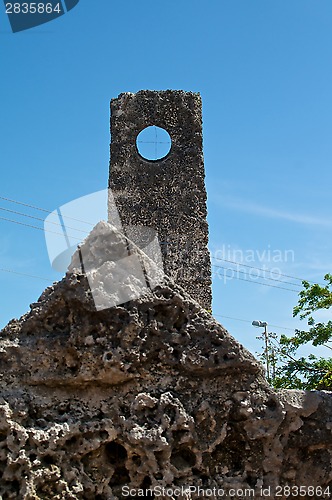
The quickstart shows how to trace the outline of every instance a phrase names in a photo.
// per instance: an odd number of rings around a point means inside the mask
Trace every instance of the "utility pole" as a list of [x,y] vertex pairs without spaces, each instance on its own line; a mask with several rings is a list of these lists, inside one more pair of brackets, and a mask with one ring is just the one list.
[[271,381],[270,377],[270,373],[269,352],[269,339],[267,329],[268,322],[259,321],[255,320],[257,321],[252,321],[252,325],[256,327],[264,327],[264,331],[265,351],[265,357],[266,367],[267,379],[269,383]]

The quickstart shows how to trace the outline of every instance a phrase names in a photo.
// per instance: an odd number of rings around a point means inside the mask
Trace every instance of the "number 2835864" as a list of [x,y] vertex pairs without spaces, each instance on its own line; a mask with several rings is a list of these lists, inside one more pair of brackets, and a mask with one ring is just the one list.
[[50,14],[54,13],[61,14],[62,12],[62,7],[60,3],[54,5],[51,3],[43,3],[29,2],[19,3],[6,3],[5,5],[7,14],[37,14],[35,13],[44,14]]

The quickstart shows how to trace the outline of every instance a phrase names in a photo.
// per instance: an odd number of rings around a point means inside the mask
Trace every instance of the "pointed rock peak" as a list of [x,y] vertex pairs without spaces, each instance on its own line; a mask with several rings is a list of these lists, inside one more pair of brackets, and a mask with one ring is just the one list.
[[121,230],[107,222],[101,221],[96,225],[80,247],[76,251],[67,271],[85,274],[88,280],[95,305],[97,310],[107,309],[140,297],[152,290],[159,284],[163,283],[164,277],[161,252],[156,232],[150,228],[141,226],[135,227],[126,227]]

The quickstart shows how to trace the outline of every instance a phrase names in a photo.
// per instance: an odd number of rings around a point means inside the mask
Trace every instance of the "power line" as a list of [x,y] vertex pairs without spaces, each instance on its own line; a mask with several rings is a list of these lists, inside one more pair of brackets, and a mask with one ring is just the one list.
[[[276,278],[262,277],[262,279],[264,279],[278,282],[292,285],[301,287],[301,285],[299,284],[294,283],[282,280],[280,280]],[[234,268],[228,268],[223,266],[219,266],[214,264],[212,264],[212,267],[214,267],[232,271],[234,271]],[[244,274],[246,275],[245,271],[237,270],[238,273]]]
[[[23,206],[44,212],[49,214],[52,213],[51,211],[40,207],[15,200],[6,197],[0,196],[0,199]],[[23,226],[59,235],[63,237],[63,233],[60,233],[28,224],[2,217],[0,219]],[[261,271],[273,273],[268,269],[252,266],[228,259],[213,257],[216,261],[222,261]],[[244,281],[248,281],[262,285],[292,291],[298,293],[298,290],[278,286],[246,279],[235,275],[235,278]],[[44,219],[33,216],[1,207],[0,210],[1,210],[37,220],[44,222]],[[302,285],[270,277],[263,277],[263,279],[288,284],[295,286],[300,286]],[[62,217],[93,226],[93,224],[86,221],[63,215]],[[287,274],[279,273],[282,276],[301,281],[305,281],[301,278],[295,277]],[[235,269],[229,268],[213,264],[214,267],[232,271]],[[66,226],[70,229],[87,234],[87,232],[72,227]],[[62,225],[48,220],[48,223],[62,227]],[[70,236],[72,238],[81,241],[78,237]],[[244,274],[246,272],[238,270],[239,273]],[[304,280],[310,283],[315,283],[308,280]],[[215,274],[219,276],[218,273],[213,273]],[[322,286],[326,285],[321,284]]]
[[[45,281],[50,282],[54,282],[54,280],[50,278],[43,277],[20,272],[10,269],[0,268],[0,272],[4,272],[21,276],[28,277]],[[215,314],[212,316],[219,317],[220,317],[237,321],[249,323],[253,323],[252,322],[251,320],[242,319],[228,316],[220,314]],[[278,325],[269,324],[269,326],[285,330],[294,331],[295,329]]]
[[[0,199],[3,200],[19,205],[34,209],[35,210],[41,211],[45,213],[51,214],[53,211],[39,207],[22,202],[15,200],[10,199],[2,196],[0,196]],[[90,226],[94,226],[94,223],[89,222],[74,218],[66,215],[62,215],[63,218],[66,218],[74,221],[79,222],[90,225]]]
[[[217,257],[212,257],[214,260],[226,262],[261,271],[268,272],[273,274],[272,270],[265,268],[261,268],[253,266],[236,261],[228,259]],[[53,212],[47,209],[8,198],[6,197],[0,196],[0,199],[16,204],[27,207],[44,212],[49,214]],[[318,284],[325,287],[325,284],[319,283],[290,275],[282,273],[279,273],[279,276],[282,276],[300,281],[307,281],[313,284]],[[94,224],[89,222],[78,219],[68,216],[62,214],[62,217],[78,222],[79,222],[93,226]],[[13,211],[4,208],[0,208],[1,210],[5,210],[12,213],[16,213],[20,215],[38,220],[45,221],[42,219],[18,212]],[[284,283],[290,284],[296,286],[301,286],[295,283],[291,283],[273,278],[263,278],[274,281],[278,281]],[[70,229],[84,233],[84,231],[74,228],[67,226],[69,230]],[[59,225],[58,223],[52,222],[51,221],[47,223]],[[224,267],[215,265],[217,267],[223,268]],[[243,275],[245,273],[242,271]]]
[[[214,316],[219,317],[226,318],[224,319],[229,319],[237,321],[249,323],[251,324],[253,322],[250,320],[243,319],[232,317],[231,317],[219,314],[214,314]],[[285,327],[278,325],[268,324],[268,326],[270,326],[274,328],[278,328],[284,330],[294,331],[296,329],[294,328]]]
[[[296,290],[284,287],[281,287],[277,285],[274,285],[266,283],[250,280],[243,278],[242,278],[238,276],[234,276],[234,278],[240,280],[252,283],[270,287],[281,289],[294,292],[299,294],[299,290]],[[212,271],[212,274],[219,276],[219,274],[215,272]]]
[[[232,280],[233,278],[252,283],[270,287],[277,288],[294,292],[299,293],[299,290],[292,289],[284,287],[281,287],[277,285],[273,285],[268,283],[264,283],[262,282],[249,279],[242,278],[239,276],[234,276],[233,275]],[[212,270],[212,274],[216,275],[216,276],[220,277],[218,273],[213,271]],[[298,286],[292,283],[290,283],[296,286]],[[282,281],[280,281],[283,283],[286,283]],[[224,268],[227,269],[229,268]]]
[[[212,257],[214,260],[221,261],[243,266],[244,267],[261,271],[268,272],[273,274],[272,270],[265,268],[261,268],[253,266],[236,261],[228,259],[216,257]],[[44,212],[49,214],[52,213],[51,211],[40,207],[15,200],[6,197],[0,196],[0,199],[13,203],[27,207]],[[19,212],[13,211],[9,209],[3,208],[0,207],[0,210],[6,211],[12,213],[44,222],[44,219],[36,217]],[[325,284],[315,282],[283,273],[279,273],[279,276],[282,276],[300,281],[307,281],[313,284],[318,284],[325,287]],[[289,284],[295,286],[301,286],[301,285],[270,277],[264,277],[263,279],[280,282],[281,283]],[[93,224],[85,221],[64,215],[62,217],[93,226]],[[66,226],[69,230],[70,229],[87,234],[89,233],[72,227]],[[233,270],[233,268],[228,268],[214,264],[214,267],[220,268],[228,270]],[[48,223],[62,227],[62,225],[52,221],[48,221]],[[9,220],[7,221],[18,223],[18,222],[7,219],[2,218],[2,220]],[[244,275],[244,271],[237,270]],[[56,234],[61,234],[59,233],[53,233]]]
[[[244,281],[252,283],[275,288],[291,291],[298,293],[298,290],[295,290],[284,287],[276,286],[278,285],[273,285],[269,284],[246,279],[238,276],[234,278]],[[1,217],[0,218],[1,220],[5,220],[11,222],[24,226],[36,229],[43,231],[46,231],[55,234],[63,236],[63,234],[51,231],[45,230],[44,229],[39,227],[26,224]],[[219,276],[217,273],[213,272],[211,273]],[[79,241],[80,241],[78,238],[74,238]]]
[[[0,211],[4,211],[18,215],[36,220],[41,221],[45,223],[54,225],[62,227],[64,227],[59,223],[51,221],[44,221],[46,220],[35,216],[33,216],[16,211],[4,208],[5,207],[0,207]],[[70,229],[83,233],[87,235],[88,233],[89,232],[85,231],[75,228],[68,226],[66,226],[66,229]]]
[[0,272],[4,272],[12,274],[33,278],[49,282],[55,281],[49,278],[46,278],[34,275],[23,273],[9,269],[0,268]]
[[[59,233],[54,231],[52,231],[36,226],[24,223],[6,218],[2,217],[0,217],[0,220],[2,220],[13,223],[23,226],[36,229],[41,231],[59,235],[63,237],[64,235],[63,233]],[[76,241],[81,241],[81,239],[76,237],[70,236],[72,238],[78,240]]]
[[34,206],[35,205],[30,205],[19,201],[10,199],[2,196],[0,196],[0,199],[3,200],[20,205],[31,208],[37,210],[42,211],[46,213],[51,213],[51,211],[49,210]]
[[[253,266],[248,265],[241,262],[231,260],[222,258],[212,257],[214,259],[218,261],[222,261],[227,262],[249,268],[262,271],[272,273],[273,275],[273,271],[267,268],[260,268]],[[283,276],[289,278],[298,280],[302,282],[303,281],[307,281],[310,283],[315,284],[319,284],[323,286],[326,286],[322,284],[314,282],[314,281],[307,280],[293,276],[282,273],[277,273],[281,276]]]
[[[276,288],[280,288],[291,291],[296,291],[287,288],[283,288],[278,286],[270,285],[262,283],[250,281],[251,280],[246,280],[242,278],[237,278],[245,281],[249,281],[253,283],[261,284],[267,286],[275,287]],[[28,276],[33,277],[35,276],[25,274],[23,273],[19,273],[13,270],[10,270],[0,269],[0,271],[9,272],[11,272],[15,274],[21,274],[25,276]],[[45,281],[49,281],[49,279],[48,278],[44,278],[38,277],[36,278],[47,280]],[[33,226],[31,226],[37,229],[43,230],[42,228],[38,228]],[[31,227],[29,224],[28,227]],[[57,234],[61,234],[59,233],[54,233]],[[23,223],[19,223],[17,224],[21,224]],[[2,219],[1,216],[0,219]],[[213,274],[215,274],[214,272]],[[243,321],[245,321],[244,319]]]
[[[53,282],[56,281],[50,278],[43,277],[20,272],[10,269],[0,268],[0,272],[4,272],[21,276],[28,277],[35,279],[37,279],[49,282]],[[250,320],[237,318],[228,316],[221,314],[213,314],[213,316],[218,317],[224,318],[225,319],[229,319],[241,322],[250,323],[251,325],[252,321]],[[278,328],[284,330],[294,331],[296,329],[288,328],[290,327],[285,327],[278,325],[270,324],[268,325],[274,328]]]

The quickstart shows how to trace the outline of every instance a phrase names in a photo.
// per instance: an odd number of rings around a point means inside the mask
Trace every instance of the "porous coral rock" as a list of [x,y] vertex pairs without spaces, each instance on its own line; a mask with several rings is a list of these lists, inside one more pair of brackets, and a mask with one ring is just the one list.
[[[3,500],[14,499],[34,500],[41,499],[106,499],[133,498],[144,490],[144,498],[153,498],[147,490],[155,488],[155,497],[193,499],[203,496],[194,487],[216,492],[211,498],[222,498],[221,491],[233,498],[248,498],[246,491],[255,491],[255,498],[261,498],[261,488],[271,488],[271,498],[275,498],[276,485],[330,487],[332,492],[331,457],[332,399],[329,393],[319,392],[283,391],[277,394],[267,384],[260,364],[207,312],[166,276],[160,285],[134,300],[97,312],[86,277],[80,273],[76,254],[70,271],[61,281],[46,289],[40,298],[21,319],[12,321],[1,331],[0,350],[0,374],[2,383],[0,405],[0,495]],[[183,495],[172,495],[172,488],[183,487]],[[140,253],[143,263],[146,256]]]

